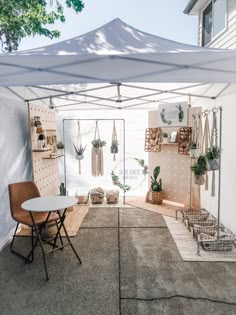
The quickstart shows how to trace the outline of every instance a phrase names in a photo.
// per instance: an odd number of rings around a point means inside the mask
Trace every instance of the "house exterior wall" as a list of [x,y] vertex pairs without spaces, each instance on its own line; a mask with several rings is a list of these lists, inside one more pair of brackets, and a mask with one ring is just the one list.
[[[228,11],[226,25],[226,30],[219,34],[212,42],[211,41],[207,47],[226,49],[235,49],[236,47],[236,1],[234,0],[228,0],[227,7],[228,5]],[[202,34],[202,18],[201,16],[202,10],[205,6],[199,11],[199,15],[198,40],[198,45],[201,46]]]

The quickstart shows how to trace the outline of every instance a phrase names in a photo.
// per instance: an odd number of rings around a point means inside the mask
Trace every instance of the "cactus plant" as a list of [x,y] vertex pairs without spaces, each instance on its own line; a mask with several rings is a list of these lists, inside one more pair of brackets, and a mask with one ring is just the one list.
[[66,188],[64,184],[65,183],[61,183],[60,188],[60,195],[62,196],[66,196]]
[[153,178],[151,175],[151,182],[152,180],[151,187],[152,191],[156,191],[158,192],[162,191],[162,179],[159,179],[157,182],[157,178],[160,173],[160,166],[156,166],[153,172]]

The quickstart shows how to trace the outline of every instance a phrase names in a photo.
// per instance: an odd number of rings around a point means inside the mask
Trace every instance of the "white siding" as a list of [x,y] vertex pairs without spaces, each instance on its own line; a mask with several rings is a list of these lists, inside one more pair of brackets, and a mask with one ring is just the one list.
[[[228,7],[227,24],[227,28],[223,33],[218,36],[210,43],[208,47],[216,48],[229,49],[235,49],[236,47],[236,1],[234,0],[228,0]],[[198,43],[200,47],[201,45],[201,39],[202,27],[201,12],[199,12],[199,24]]]

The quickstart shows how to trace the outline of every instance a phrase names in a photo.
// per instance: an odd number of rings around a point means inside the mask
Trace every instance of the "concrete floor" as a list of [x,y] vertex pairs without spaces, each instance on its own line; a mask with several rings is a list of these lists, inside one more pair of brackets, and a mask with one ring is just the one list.
[[[236,314],[236,263],[229,263],[183,262],[172,238],[161,215],[140,209],[98,208],[91,208],[88,213],[77,236],[72,240],[83,262],[80,266],[71,250],[68,246],[61,252],[57,252],[47,257],[50,281],[46,282],[40,249],[36,250],[35,261],[31,264],[25,264],[6,247],[0,254],[0,315],[7,315],[117,315],[147,315],[158,314],[177,315],[181,314],[232,315]],[[24,248],[30,239],[25,238],[18,238],[17,243],[20,248]]]

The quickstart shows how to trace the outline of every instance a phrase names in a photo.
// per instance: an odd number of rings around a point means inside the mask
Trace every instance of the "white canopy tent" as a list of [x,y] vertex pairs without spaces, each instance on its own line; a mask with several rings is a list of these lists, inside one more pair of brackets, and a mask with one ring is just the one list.
[[[120,109],[149,109],[156,108],[158,103],[163,103],[173,101],[177,98],[185,98],[192,95],[198,98],[216,99],[230,83],[236,83],[236,51],[201,48],[179,43],[142,32],[126,24],[119,19],[115,19],[109,23],[84,35],[55,44],[32,50],[0,55],[0,94],[5,101],[1,103],[2,113],[5,117],[7,100],[6,93],[13,103],[17,98],[19,103],[26,101],[42,102],[62,110]],[[7,197],[7,185],[4,185],[4,190],[2,206],[6,209],[4,214],[0,216],[3,236],[0,232],[0,241],[6,237],[12,227],[9,216],[5,214],[9,207]],[[0,147],[6,154],[1,156],[5,162],[4,167],[0,171],[0,176],[4,179],[8,163],[12,162],[9,158],[11,143],[3,141]],[[14,177],[6,177],[5,183],[18,180]],[[15,121],[14,129],[17,123],[22,124],[26,122],[25,118],[20,121]],[[5,118],[6,131],[11,122]],[[210,86],[214,83],[216,87],[213,92]],[[28,173],[24,169],[22,172],[26,178]],[[20,107],[16,107],[15,115],[17,115],[17,110],[21,111]],[[196,92],[196,87],[201,88],[200,92]],[[12,118],[10,111],[8,118]],[[18,159],[18,165],[22,162]],[[23,150],[27,151],[25,145]],[[9,146],[8,151],[5,146]]]

